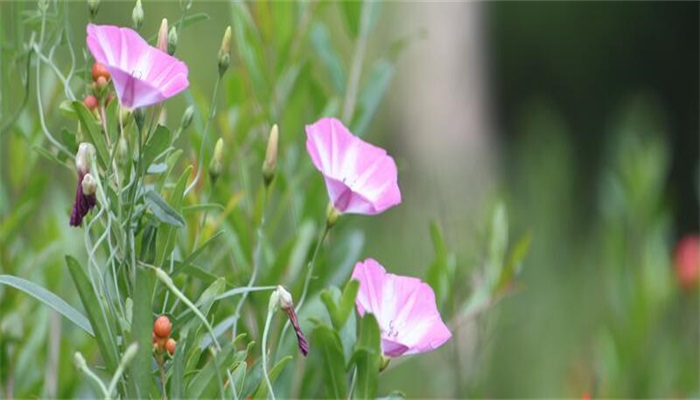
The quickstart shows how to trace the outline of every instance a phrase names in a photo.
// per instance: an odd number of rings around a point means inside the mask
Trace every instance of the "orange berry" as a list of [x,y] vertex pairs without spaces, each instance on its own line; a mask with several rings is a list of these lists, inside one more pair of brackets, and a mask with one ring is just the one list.
[[156,320],[154,324],[153,331],[156,336],[160,338],[168,338],[172,329],[172,325],[168,317],[164,315],[160,315]]
[[98,81],[96,80],[100,77],[104,77],[106,81],[111,76],[107,68],[102,64],[96,62],[93,66],[91,71],[92,73],[93,80]]
[[86,96],[83,102],[86,107],[91,111],[95,110],[98,106],[98,102],[95,96],[91,95],[87,95],[89,96]]
[[176,341],[170,337],[165,344],[165,348],[167,351],[171,356],[175,354],[174,353],[176,349]]

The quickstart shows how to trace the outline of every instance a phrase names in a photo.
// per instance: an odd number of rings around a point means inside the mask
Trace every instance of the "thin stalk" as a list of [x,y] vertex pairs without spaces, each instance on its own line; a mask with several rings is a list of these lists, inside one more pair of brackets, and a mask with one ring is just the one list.
[[349,124],[353,116],[356,102],[360,77],[365,54],[369,28],[370,9],[371,5],[368,0],[364,0],[362,6],[360,25],[360,30],[359,35],[353,56],[351,68],[346,88],[346,95],[344,101],[342,118],[345,123]]
[[210,111],[209,116],[206,122],[205,127],[202,134],[202,141],[200,146],[198,166],[196,175],[194,179],[190,185],[185,189],[184,195],[187,196],[196,185],[201,177],[203,166],[204,151],[206,140],[210,125],[216,114],[216,102],[218,95],[219,86],[221,79],[221,75],[219,74],[216,79],[210,107]]
[[[318,242],[317,242],[312,258],[307,267],[307,272],[304,285],[300,299],[296,306],[296,310],[300,310],[304,303],[307,295],[316,260],[323,242],[331,228],[328,224],[326,224]],[[283,346],[287,331],[290,325],[289,319],[285,324],[280,336],[278,348],[282,348]]]
[[269,307],[265,324],[264,329],[262,341],[262,361],[263,373],[266,384],[268,388],[269,397],[273,400],[275,400],[275,397],[271,382],[269,377],[267,365],[267,340],[271,323],[272,318],[274,311],[274,307]]
[[[253,255],[253,271],[246,288],[251,288],[254,286],[262,261],[262,251],[264,236],[264,228],[266,220],[265,215],[267,203],[267,187],[266,185],[263,196],[262,216],[257,231],[257,241]],[[237,334],[237,327],[241,311],[249,292],[245,291],[242,295],[238,303],[234,314],[235,318],[232,329],[232,338],[235,338]]]

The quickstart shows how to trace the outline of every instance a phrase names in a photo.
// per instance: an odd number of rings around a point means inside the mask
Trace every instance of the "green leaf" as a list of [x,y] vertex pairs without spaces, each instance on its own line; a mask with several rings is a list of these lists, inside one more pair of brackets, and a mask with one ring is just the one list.
[[184,227],[185,223],[184,219],[172,208],[170,206],[159,194],[152,190],[149,190],[144,194],[146,203],[158,220],[168,225],[179,227]]
[[217,211],[225,211],[225,207],[223,205],[216,203],[206,203],[204,204],[199,204],[188,206],[182,207],[182,213],[186,215],[195,213],[201,211],[208,211],[212,210]]
[[491,234],[489,250],[489,261],[487,271],[488,281],[492,288],[496,286],[500,277],[508,239],[508,225],[505,207],[502,203],[499,203],[494,211],[491,224]]
[[358,103],[357,118],[353,125],[353,132],[360,136],[364,133],[379,107],[380,103],[388,89],[395,72],[395,66],[389,61],[385,59],[380,59],[372,67],[358,99]]
[[158,125],[154,132],[150,136],[143,149],[143,171],[147,171],[155,159],[165,151],[170,146],[170,131],[165,127],[161,125]]
[[218,389],[218,384],[213,384],[213,380],[219,376],[226,376],[225,368],[233,362],[236,348],[232,342],[228,342],[223,348],[221,352],[218,354],[216,362],[212,359],[190,379],[186,392],[186,398],[210,398],[215,394]]
[[338,3],[341,7],[343,19],[350,35],[354,40],[358,37],[360,29],[360,22],[362,7],[362,1],[343,1]]
[[241,398],[247,398],[253,394],[260,386],[263,378],[262,373],[262,366],[261,357],[255,361],[252,367],[248,370],[247,376],[242,392]]
[[184,367],[185,355],[189,349],[187,338],[189,332],[185,330],[180,330],[180,335],[173,361],[172,366],[170,369],[171,374],[168,381],[170,390],[168,394],[170,398],[177,399],[184,397]]
[[379,327],[375,318],[372,314],[367,313],[361,320],[360,325],[360,332],[356,346],[356,350],[352,357],[356,367],[357,375],[356,387],[352,397],[367,399],[376,397],[377,385],[377,380],[381,363],[380,332]]
[[311,42],[323,65],[329,74],[333,88],[337,94],[344,94],[346,81],[346,74],[344,69],[342,60],[336,51],[333,47],[328,29],[325,24],[319,22],[315,22],[312,27],[310,32],[311,38]]
[[[271,383],[274,383],[283,370],[286,364],[292,359],[292,355],[287,355],[279,361],[277,363],[268,373]],[[266,399],[268,396],[268,389],[267,385],[260,385],[258,389],[254,394],[253,398],[258,399]]]
[[73,106],[88,137],[90,141],[95,147],[97,155],[97,160],[102,168],[107,168],[110,158],[104,135],[101,128],[93,115],[81,101],[74,101]]
[[95,332],[95,337],[106,365],[109,372],[112,373],[116,370],[118,363],[118,354],[116,346],[116,339],[113,335],[110,327],[108,310],[102,308],[102,304],[99,300],[84,270],[80,265],[77,260],[70,256],[66,256],[66,261],[69,271],[77,289],[78,293],[91,325]]
[[[158,236],[156,252],[156,265],[162,265],[164,261],[171,253],[175,246],[175,226],[163,226]],[[176,185],[171,192],[169,200],[169,205],[171,210],[180,210],[184,195],[188,179],[193,168],[191,165],[187,167],[178,180]]]
[[435,259],[428,269],[426,276],[426,282],[434,289],[438,306],[442,305],[448,297],[451,284],[451,280],[455,267],[455,259],[454,255],[448,253],[447,247],[445,243],[441,228],[436,222],[432,222],[430,226],[431,237],[435,253]]
[[325,377],[324,381],[327,383],[328,397],[337,398],[346,398],[347,388],[345,369],[345,359],[340,340],[336,331],[325,325],[319,325],[313,332],[315,347],[316,351],[321,355],[323,367],[322,370]]
[[199,247],[188,256],[183,262],[179,263],[177,261],[172,275],[175,275],[183,270],[187,270],[188,266],[190,266],[210,245],[214,244],[216,240],[224,234],[224,230],[217,232],[210,237]]
[[339,303],[338,312],[338,316],[340,320],[341,325],[340,326],[344,325],[350,315],[355,308],[355,301],[357,294],[359,290],[359,281],[353,279],[348,282],[345,287],[343,291],[342,296]]
[[134,290],[134,307],[132,329],[132,340],[138,342],[138,348],[136,356],[129,366],[130,372],[130,397],[145,398],[150,397],[154,382],[151,372],[152,350],[153,310],[152,295],[155,281],[155,277],[152,271],[141,268],[136,268],[136,278]]
[[528,253],[532,238],[531,234],[525,234],[518,242],[510,253],[507,261],[502,270],[498,285],[498,289],[502,289],[506,287],[515,276],[517,274],[522,261]]
[[20,290],[49,306],[89,334],[94,337],[95,335],[89,320],[81,313],[55,294],[43,287],[25,279],[10,275],[0,275],[0,283]]

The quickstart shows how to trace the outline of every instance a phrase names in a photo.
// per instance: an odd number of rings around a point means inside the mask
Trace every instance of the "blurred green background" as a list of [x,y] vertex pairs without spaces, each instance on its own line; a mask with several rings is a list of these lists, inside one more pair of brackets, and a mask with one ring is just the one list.
[[[376,115],[363,135],[369,140],[385,147],[397,160],[404,204],[378,218],[356,217],[346,219],[342,230],[363,232],[365,245],[359,258],[373,257],[395,271],[423,276],[434,257],[428,225],[437,220],[456,259],[457,278],[450,283],[461,299],[476,291],[478,272],[487,264],[491,217],[500,200],[506,205],[510,247],[528,233],[533,238],[514,293],[454,329],[454,339],[438,351],[399,362],[381,375],[380,394],[399,389],[409,397],[605,397],[699,397],[700,313],[697,289],[681,290],[673,269],[673,247],[683,235],[698,232],[699,152],[699,3],[659,2],[383,3],[368,49],[364,79],[374,58],[392,53],[391,82]],[[3,190],[0,195],[3,223],[1,270],[44,282],[59,281],[67,293],[73,284],[61,280],[62,251],[81,251],[80,235],[68,229],[65,216],[72,200],[72,173],[57,168],[33,177],[14,172],[30,159],[42,166],[53,165],[27,149],[42,142],[41,135],[29,135],[37,124],[28,113],[19,117],[18,128],[0,137]],[[169,103],[169,122],[176,125],[187,100],[209,98],[215,79],[216,54],[224,27],[232,22],[227,2],[194,2],[193,10],[206,12],[210,19],[181,35],[177,55],[189,64],[192,90]],[[47,310],[23,297],[3,300],[1,339],[8,338],[21,322],[21,314],[32,315],[42,329],[27,337],[34,349],[14,364],[18,371],[33,371],[17,394],[36,395],[50,374],[32,363],[45,364],[41,343],[59,323]],[[15,12],[35,8],[31,2],[2,2],[1,126],[21,102],[23,65],[11,56],[28,38],[19,28]],[[321,5],[313,16],[329,26],[330,38],[347,72],[353,47],[339,18],[339,2]],[[143,2],[146,18],[142,32],[156,32],[161,18],[178,19],[179,8],[176,2]],[[102,2],[98,22],[131,26],[131,2]],[[83,44],[87,14],[84,2],[69,2],[72,42]],[[291,133],[281,132],[300,149],[304,125],[318,115],[285,116]],[[58,104],[63,93],[46,79],[47,104]],[[306,37],[303,47],[316,63],[324,59]],[[229,94],[251,78],[228,77]],[[227,114],[226,104],[219,103],[222,120],[235,121],[247,116]],[[3,357],[0,371],[6,391],[9,360]],[[28,218],[11,217],[17,209],[38,210]],[[49,247],[35,233],[39,228],[55,239]],[[57,111],[51,110],[50,127],[62,126]],[[332,67],[312,69],[311,74],[334,74]],[[253,158],[259,161],[261,146],[255,145]],[[58,62],[68,62],[65,52],[57,54]],[[36,110],[35,100],[30,98],[29,110]],[[272,2],[271,7],[291,6]]]

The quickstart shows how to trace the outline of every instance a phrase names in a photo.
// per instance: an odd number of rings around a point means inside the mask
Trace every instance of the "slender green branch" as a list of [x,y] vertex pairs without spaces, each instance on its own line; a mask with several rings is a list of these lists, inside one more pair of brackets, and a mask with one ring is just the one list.
[[372,6],[369,1],[365,0],[362,5],[359,36],[357,41],[346,88],[346,95],[344,101],[342,119],[346,124],[350,123],[353,116],[356,102],[359,83],[365,53],[369,30],[369,26],[370,10]]
[[202,141],[200,147],[197,173],[194,179],[184,192],[185,196],[191,192],[198,182],[202,174],[204,157],[204,151],[207,135],[211,124],[216,114],[216,109],[219,87],[221,79],[221,75],[217,75],[211,102],[210,103],[210,112],[203,131],[202,134]]
[[138,347],[138,343],[132,343],[126,350],[113,376],[107,389],[107,393],[111,396],[115,389],[117,384],[123,373],[125,369],[134,357],[136,354]]
[[272,400],[275,400],[275,397],[272,385],[269,376],[267,364],[267,340],[271,323],[272,318],[275,308],[269,306],[265,325],[264,329],[262,341],[262,364],[263,374],[266,384],[268,388],[269,396]]
[[[266,220],[265,215],[267,203],[267,187],[266,185],[263,194],[263,202],[261,219],[257,231],[257,241],[253,255],[253,271],[246,288],[251,288],[254,286],[262,261],[262,251],[264,236],[264,228]],[[249,293],[248,291],[242,293],[242,295],[237,305],[234,315],[235,318],[232,329],[232,337],[235,338],[237,334],[237,328],[240,317],[240,313]]]
[[74,356],[74,361],[78,369],[79,369],[89,378],[95,382],[102,392],[105,399],[110,399],[110,393],[105,385],[99,377],[88,367],[86,362],[84,358],[80,352],[76,352]]

